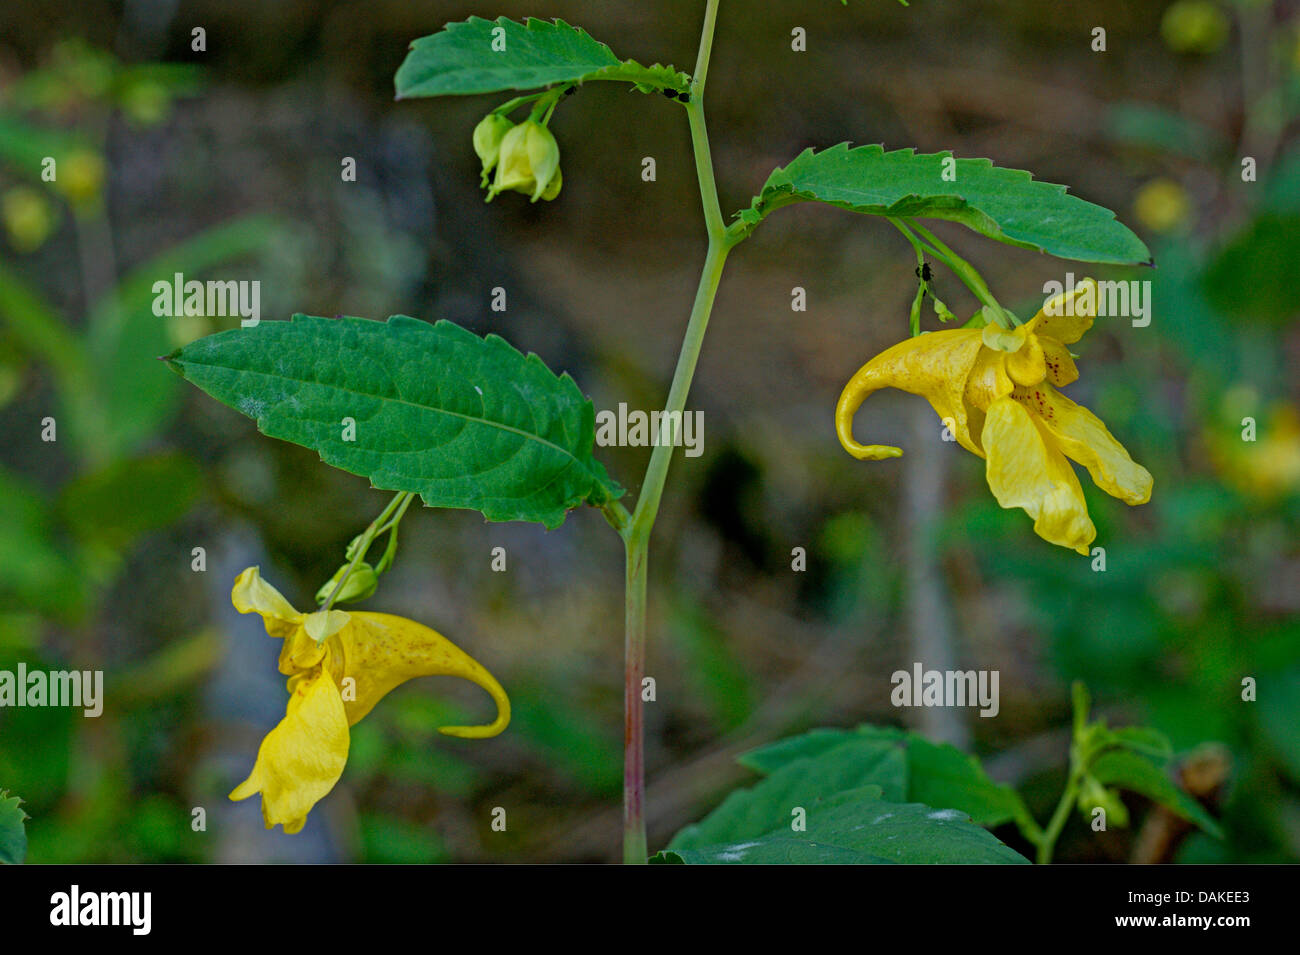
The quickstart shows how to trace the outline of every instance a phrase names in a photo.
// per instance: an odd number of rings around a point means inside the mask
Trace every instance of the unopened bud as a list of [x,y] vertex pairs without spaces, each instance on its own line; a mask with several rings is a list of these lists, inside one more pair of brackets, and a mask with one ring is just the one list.
[[[333,603],[344,603],[364,600],[375,593],[378,583],[378,575],[370,564],[364,561],[358,563],[347,578]],[[330,580],[319,589],[316,595],[316,602],[321,605],[328,599],[347,571],[349,564],[344,564],[335,573]]]
[[500,155],[502,141],[508,132],[516,125],[506,117],[496,113],[489,113],[476,127],[473,134],[473,145],[476,153],[482,161],[482,173],[481,184],[486,187],[489,180],[489,175],[496,166]]

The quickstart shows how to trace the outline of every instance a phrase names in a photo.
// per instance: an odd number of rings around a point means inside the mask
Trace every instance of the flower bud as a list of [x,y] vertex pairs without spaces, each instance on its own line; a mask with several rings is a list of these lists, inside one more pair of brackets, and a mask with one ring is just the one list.
[[543,125],[533,120],[529,120],[508,131],[501,142],[495,181],[489,190],[488,201],[502,191],[511,190],[529,194],[533,202],[540,198],[550,200],[558,195],[562,182],[559,166],[560,157],[558,145],[552,133]]
[[[375,593],[378,583],[378,575],[369,563],[363,561],[358,563],[347,579],[335,600],[335,604],[364,600]],[[317,603],[321,604],[328,599],[347,570],[349,564],[343,564],[335,573],[328,582],[319,589],[315,598]]]
[[498,162],[502,141],[508,132],[514,128],[514,124],[506,116],[490,112],[476,127],[473,134],[473,145],[476,153],[482,161],[482,174],[481,185],[488,186],[489,175]]

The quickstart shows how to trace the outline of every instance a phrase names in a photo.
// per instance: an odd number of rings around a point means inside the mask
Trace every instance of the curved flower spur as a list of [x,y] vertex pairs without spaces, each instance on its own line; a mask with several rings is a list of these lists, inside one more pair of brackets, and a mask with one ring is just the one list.
[[279,660],[279,671],[288,677],[289,699],[285,718],[264,737],[250,776],[229,795],[237,801],[262,792],[262,814],[268,829],[280,823],[287,834],[301,830],[312,807],[332,789],[342,774],[349,750],[349,727],[362,719],[386,693],[415,676],[454,675],[474,682],[490,694],[498,707],[497,718],[489,725],[440,727],[440,733],[465,738],[488,738],[503,732],[510,720],[510,704],[504,689],[485,668],[440,634],[416,622],[393,615],[372,612],[328,610],[299,614],[276,589],[261,578],[258,567],[247,568],[236,578],[231,599],[238,612],[261,614],[268,634],[284,641]]
[[1034,520],[1034,532],[1049,542],[1071,548],[1086,556],[1096,535],[1077,476],[1066,457],[1084,465],[1099,488],[1133,506],[1149,501],[1153,478],[1110,433],[1100,419],[1056,390],[1078,379],[1078,370],[1066,346],[1080,340],[1096,316],[1097,286],[1087,278],[1070,291],[1049,300],[1032,320],[1011,331],[995,325],[930,332],[898,343],[864,365],[845,386],[836,408],[837,435],[845,450],[859,459],[872,460],[900,456],[900,448],[857,443],[852,433],[853,416],[868,395],[888,386],[926,397],[962,447],[987,460],[986,474],[989,486],[1002,508],[1022,507]]

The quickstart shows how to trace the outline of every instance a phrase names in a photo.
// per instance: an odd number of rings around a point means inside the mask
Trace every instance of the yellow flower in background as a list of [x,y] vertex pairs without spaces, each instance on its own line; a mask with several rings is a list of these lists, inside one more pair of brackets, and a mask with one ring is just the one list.
[[103,186],[105,175],[104,159],[97,153],[89,150],[76,150],[57,162],[54,186],[60,191],[75,205],[87,205],[99,199]]
[[1300,490],[1300,413],[1295,406],[1284,402],[1276,402],[1262,421],[1257,423],[1253,415],[1242,419],[1242,426],[1208,429],[1204,436],[1210,462],[1224,479],[1242,492],[1267,502],[1272,502]]
[[407,680],[422,676],[447,675],[465,678],[485,689],[497,704],[498,715],[490,725],[441,727],[441,733],[464,738],[484,738],[498,735],[510,722],[510,703],[503,689],[487,670],[440,634],[414,621],[386,613],[330,611],[298,613],[278,591],[261,579],[258,567],[250,567],[236,577],[231,600],[239,613],[260,613],[269,635],[284,640],[278,670],[287,676],[290,695],[285,718],[263,739],[251,775],[229,795],[237,801],[261,792],[263,816],[268,829],[280,823],[287,834],[300,831],[311,808],[332,789],[344,770],[349,747],[349,727],[364,717],[385,694]]
[[36,250],[48,239],[55,225],[55,211],[50,202],[39,191],[23,186],[17,186],[5,191],[0,198],[0,214],[12,245],[19,253],[28,253]]
[[1139,221],[1148,228],[1163,233],[1174,231],[1187,223],[1192,213],[1191,202],[1187,192],[1179,183],[1167,178],[1157,178],[1143,185],[1139,190],[1134,201],[1134,212]]
[[987,460],[986,475],[990,487],[1002,508],[1020,507],[1035,519],[1034,531],[1046,540],[1086,555],[1096,535],[1077,476],[1066,457],[1085,465],[1097,486],[1133,506],[1150,500],[1151,474],[1135,462],[1095,415],[1055,390],[1078,379],[1078,371],[1066,346],[1079,340],[1092,324],[1097,306],[1097,284],[1088,278],[1071,290],[1048,301],[1034,318],[1010,332],[996,325],[931,332],[903,341],[872,359],[853,376],[842,392],[836,410],[837,435],[844,448],[858,459],[875,460],[902,455],[897,447],[858,444],[851,433],[854,415],[867,396],[887,386],[926,397],[961,446]]
[[1210,54],[1220,49],[1228,38],[1230,23],[1227,16],[1217,3],[1207,0],[1178,0],[1166,9],[1162,17],[1160,29],[1162,36],[1169,48],[1179,53]]

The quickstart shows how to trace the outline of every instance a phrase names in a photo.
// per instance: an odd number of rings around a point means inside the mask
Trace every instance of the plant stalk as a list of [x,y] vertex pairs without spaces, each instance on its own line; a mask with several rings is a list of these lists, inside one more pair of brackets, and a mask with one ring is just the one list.
[[[635,508],[630,516],[606,510],[606,517],[618,529],[625,542],[625,702],[624,817],[623,862],[645,863],[648,852],[645,823],[644,708],[641,694],[645,668],[648,547],[674,449],[673,443],[660,441],[654,446]],[[727,254],[744,235],[728,234],[720,208],[703,109],[705,84],[720,0],[707,0],[698,57],[686,108],[708,239],[708,247],[696,294],[664,410],[670,419],[682,417]]]

